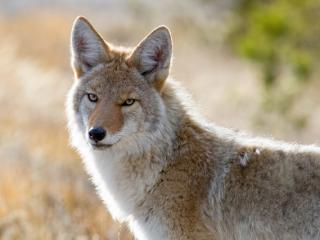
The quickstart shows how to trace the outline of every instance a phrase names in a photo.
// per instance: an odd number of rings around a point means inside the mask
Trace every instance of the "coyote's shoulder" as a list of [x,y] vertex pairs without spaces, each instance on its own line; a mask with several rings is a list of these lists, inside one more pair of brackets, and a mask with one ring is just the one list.
[[72,34],[72,64],[76,79],[69,93],[67,104],[68,121],[72,142],[82,156],[87,170],[96,186],[101,197],[114,217],[121,221],[127,221],[137,239],[236,239],[240,240],[257,239],[319,239],[320,233],[320,151],[319,147],[295,145],[259,138],[254,138],[223,128],[208,124],[190,111],[190,107],[178,84],[169,78],[172,46],[170,32],[166,27],[161,27],[153,31],[132,50],[116,49],[102,39],[86,19],[80,17],[75,22]]

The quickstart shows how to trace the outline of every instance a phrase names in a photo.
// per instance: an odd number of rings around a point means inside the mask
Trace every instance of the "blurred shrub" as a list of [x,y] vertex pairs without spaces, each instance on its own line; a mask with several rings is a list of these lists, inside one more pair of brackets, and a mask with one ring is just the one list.
[[248,58],[258,63],[261,68],[262,74],[262,84],[264,92],[264,105],[265,109],[273,111],[275,110],[285,114],[289,112],[290,108],[294,105],[294,101],[299,93],[307,86],[313,74],[319,68],[320,46],[320,0],[240,0],[235,2],[235,6],[234,10],[236,19],[232,23],[231,30],[228,36],[228,41],[235,50],[240,56]]

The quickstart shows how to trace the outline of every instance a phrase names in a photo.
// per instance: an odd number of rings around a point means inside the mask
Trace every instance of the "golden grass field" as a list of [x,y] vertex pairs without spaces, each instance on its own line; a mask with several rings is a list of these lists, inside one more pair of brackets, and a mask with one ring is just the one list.
[[[109,215],[96,195],[94,188],[84,170],[79,157],[69,146],[64,109],[65,96],[73,81],[73,77],[69,62],[69,35],[73,19],[80,14],[85,14],[93,23],[106,39],[116,44],[134,45],[155,26],[166,23],[172,30],[174,45],[173,77],[179,80],[191,94],[200,110],[206,117],[220,125],[243,130],[252,133],[303,143],[319,143],[320,129],[318,125],[320,116],[319,82],[315,81],[300,97],[295,111],[307,115],[309,120],[304,129],[298,129],[277,115],[265,114],[260,108],[261,94],[259,74],[255,65],[236,58],[221,46],[221,40],[218,35],[224,30],[218,29],[214,33],[215,26],[210,25],[206,26],[206,16],[201,15],[201,9],[185,21],[176,13],[171,13],[170,17],[163,17],[160,10],[151,22],[145,21],[139,12],[141,5],[135,6],[133,1],[128,1],[134,13],[128,16],[124,13],[110,9],[98,14],[84,11],[63,11],[57,7],[53,9],[33,9],[12,14],[4,13],[0,15],[0,192],[0,239],[111,239],[132,239],[125,227],[113,222]],[[190,28],[186,28],[193,16],[197,21]],[[112,13],[112,17],[108,22],[108,14]]]

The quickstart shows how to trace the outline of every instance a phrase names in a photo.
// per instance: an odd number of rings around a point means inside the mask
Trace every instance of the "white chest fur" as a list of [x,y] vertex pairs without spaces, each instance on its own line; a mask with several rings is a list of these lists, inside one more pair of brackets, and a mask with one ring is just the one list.
[[140,240],[155,239],[169,239],[167,233],[165,225],[160,223],[158,216],[151,216],[147,222],[145,220],[146,216],[140,215],[141,212],[137,213],[136,206],[141,202],[142,202],[149,188],[155,183],[157,176],[157,170],[153,172],[146,169],[140,172],[130,170],[127,164],[124,164],[128,156],[122,153],[115,153],[111,151],[93,151],[87,148],[85,152],[82,153],[87,171],[90,174],[100,196],[106,205],[109,211],[114,218],[120,221],[128,221],[131,229],[134,233],[136,238]]
[[138,184],[130,181],[126,178],[126,174],[121,164],[124,160],[125,156],[121,153],[116,154],[110,151],[89,151],[85,155],[84,162],[88,172],[90,174],[100,196],[108,208],[109,211],[114,218],[121,221],[126,219],[133,211],[136,203],[139,197],[142,193],[142,190]]

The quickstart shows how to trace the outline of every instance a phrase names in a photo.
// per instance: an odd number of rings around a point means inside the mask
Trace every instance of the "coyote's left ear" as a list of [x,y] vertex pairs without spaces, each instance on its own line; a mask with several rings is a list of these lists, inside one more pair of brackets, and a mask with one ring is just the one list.
[[156,87],[160,89],[168,76],[169,72],[172,52],[172,44],[170,32],[168,28],[164,26],[160,26],[149,34],[146,38],[142,40],[134,50],[129,60],[146,79],[148,81],[154,83]]

